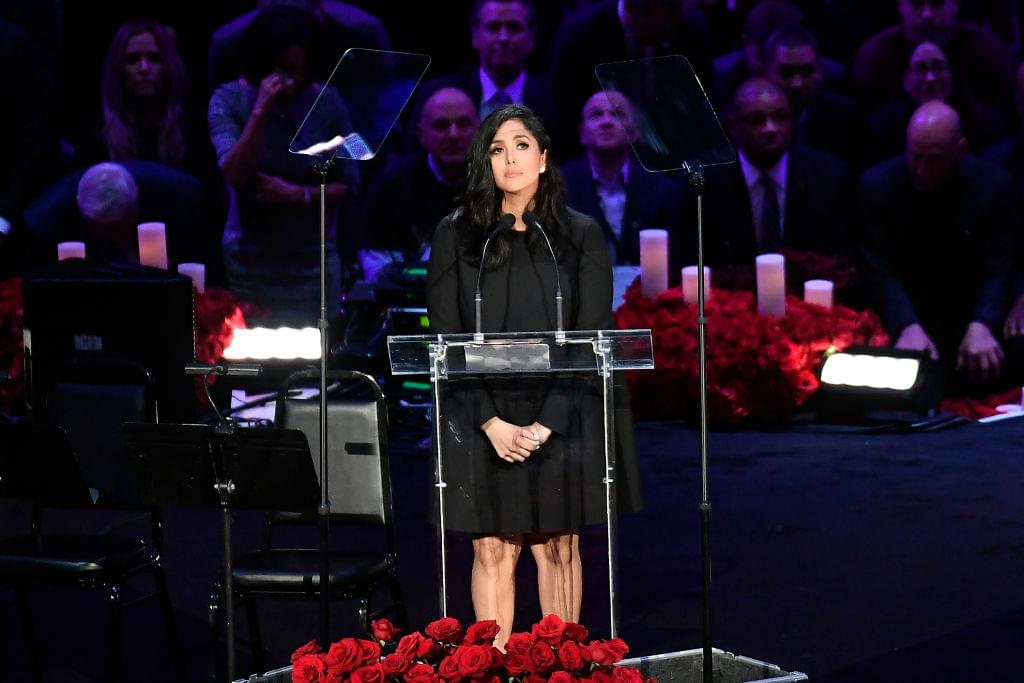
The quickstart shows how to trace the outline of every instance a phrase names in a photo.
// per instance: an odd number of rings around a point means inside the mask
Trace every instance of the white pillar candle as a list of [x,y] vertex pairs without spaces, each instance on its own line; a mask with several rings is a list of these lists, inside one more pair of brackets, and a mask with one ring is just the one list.
[[[681,271],[683,298],[685,303],[690,304],[697,304],[698,295],[698,266],[685,266]],[[704,298],[706,302],[711,299],[711,267],[704,266]]]
[[178,265],[177,270],[180,274],[187,275],[191,278],[196,289],[201,293],[205,293],[205,268],[204,264],[198,263],[182,263]]
[[164,269],[168,267],[165,224],[160,222],[151,222],[138,224],[139,260],[141,264]]
[[785,261],[782,254],[763,254],[756,257],[756,270],[758,310],[761,315],[771,315],[780,316],[785,314]]
[[659,229],[648,229],[639,231],[641,282],[642,295],[646,297],[652,297],[668,288],[668,231]]
[[819,305],[827,308],[831,308],[833,304],[833,283],[828,280],[815,279],[804,282],[804,298],[805,302]]
[[71,241],[69,242],[61,242],[57,244],[57,253],[58,261],[62,261],[71,258],[80,258],[84,259],[86,256],[86,246],[84,242],[79,242]]

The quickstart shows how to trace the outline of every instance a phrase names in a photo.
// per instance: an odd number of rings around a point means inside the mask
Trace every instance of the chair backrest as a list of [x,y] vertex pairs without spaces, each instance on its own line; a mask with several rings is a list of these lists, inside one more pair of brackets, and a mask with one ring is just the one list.
[[123,434],[124,422],[154,421],[155,417],[155,402],[152,389],[152,377],[145,368],[133,362],[105,360],[97,362],[71,364],[64,368],[48,392],[47,411],[51,423],[66,429],[87,485],[93,490],[96,502],[103,506],[135,505],[138,501],[138,480]]
[[[388,454],[386,405],[379,387],[371,377],[358,372],[333,371],[328,375],[331,382],[328,393],[328,492],[333,520],[344,522],[390,525],[392,508]],[[290,393],[293,388],[317,383],[317,371],[302,371],[288,376],[278,393],[276,424],[282,428],[299,429],[306,434],[315,470],[320,478],[319,450],[320,446],[319,395],[302,399]]]

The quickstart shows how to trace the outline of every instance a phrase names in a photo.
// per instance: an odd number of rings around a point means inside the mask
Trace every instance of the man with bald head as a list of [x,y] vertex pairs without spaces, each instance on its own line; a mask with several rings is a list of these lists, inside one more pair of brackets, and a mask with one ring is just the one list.
[[[436,224],[455,207],[454,200],[463,180],[468,149],[479,124],[476,106],[466,93],[453,87],[444,87],[430,95],[424,104],[416,130],[421,149],[388,165],[368,191],[363,209],[361,249],[388,252],[390,260],[418,260],[431,239]],[[364,270],[368,269],[367,254],[362,254]]]
[[897,348],[925,352],[945,366],[953,391],[989,387],[1003,378],[1007,367],[1000,337],[1005,312],[1012,245],[1010,178],[997,167],[968,155],[957,112],[947,104],[933,100],[916,109],[908,125],[905,155],[888,160],[867,171],[861,178],[864,227],[864,255],[879,312]]
[[793,145],[793,115],[789,98],[780,84],[766,79],[752,79],[741,84],[735,94],[729,125],[738,154],[737,164],[707,168],[704,210],[707,255],[710,265],[751,264],[756,255],[789,248],[832,255],[845,255],[849,249],[848,222],[851,211],[852,180],[846,163],[839,158],[807,146]]
[[[639,265],[639,230],[647,228],[662,228],[670,231],[670,244],[674,249],[681,246],[686,238],[679,233],[677,184],[663,174],[648,172],[632,160],[631,144],[635,141],[637,134],[632,105],[622,93],[615,91],[599,91],[591,95],[583,106],[579,130],[579,140],[585,150],[585,155],[567,163],[562,168],[566,181],[570,206],[595,218],[604,230],[613,265]],[[679,273],[678,267],[669,272]]]

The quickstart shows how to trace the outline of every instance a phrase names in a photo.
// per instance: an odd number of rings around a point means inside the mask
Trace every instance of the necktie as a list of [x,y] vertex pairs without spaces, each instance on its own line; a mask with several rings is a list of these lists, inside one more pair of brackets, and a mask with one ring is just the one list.
[[486,117],[487,115],[505,105],[513,103],[513,101],[509,94],[503,90],[498,90],[485,104],[483,108],[484,110],[481,114],[481,119]]
[[764,191],[761,218],[761,253],[777,252],[783,245],[780,211],[777,184],[768,174],[762,174],[759,181]]

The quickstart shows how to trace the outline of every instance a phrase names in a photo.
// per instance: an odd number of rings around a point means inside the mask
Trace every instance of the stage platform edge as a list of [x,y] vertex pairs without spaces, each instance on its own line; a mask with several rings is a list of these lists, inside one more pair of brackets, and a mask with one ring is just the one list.
[[[714,648],[712,652],[715,670],[714,683],[793,683],[809,680],[805,673],[784,671],[779,666]],[[653,677],[660,683],[702,683],[703,658],[701,649],[688,650],[626,659],[617,665],[638,669],[646,677]],[[292,667],[288,666],[238,680],[234,683],[291,683]]]

